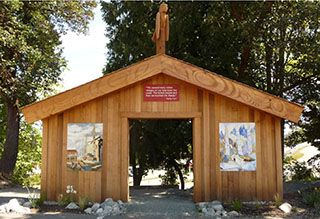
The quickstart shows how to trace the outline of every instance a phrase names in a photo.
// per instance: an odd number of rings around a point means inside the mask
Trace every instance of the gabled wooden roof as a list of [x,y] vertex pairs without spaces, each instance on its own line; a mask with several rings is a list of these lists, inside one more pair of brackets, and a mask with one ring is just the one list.
[[72,89],[66,91],[43,100],[23,107],[22,111],[26,119],[29,123],[42,119],[61,112],[73,107],[104,95],[153,76],[162,73],[181,80],[207,90],[213,92],[240,102],[279,117],[295,122],[299,121],[303,107],[297,104],[288,101],[230,79],[224,77],[191,64],[163,54],[153,56],[125,68],[120,69],[97,79]]

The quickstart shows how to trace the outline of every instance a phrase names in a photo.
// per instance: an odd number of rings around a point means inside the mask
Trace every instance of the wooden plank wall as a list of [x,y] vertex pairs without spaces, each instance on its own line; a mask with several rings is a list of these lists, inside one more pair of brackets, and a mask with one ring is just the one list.
[[[210,199],[232,200],[237,198],[243,200],[272,200],[277,193],[282,194],[282,174],[281,143],[280,119],[232,100],[216,94],[210,96],[210,133],[214,133],[214,137],[210,141],[212,152],[211,168],[214,173],[211,176],[212,187]],[[219,162],[220,157],[219,152],[219,146],[218,131],[220,122],[255,122],[256,126],[256,142],[257,170],[248,172],[224,171],[220,171]]]
[[[282,177],[280,119],[230,99],[214,94],[173,78],[161,74],[152,78],[75,107],[58,115],[54,115],[43,120],[43,151],[42,164],[43,170],[41,186],[49,200],[55,200],[60,193],[64,193],[67,185],[73,185],[78,192],[79,196],[87,197],[95,201],[100,201],[108,197],[128,201],[128,141],[128,118],[124,115],[140,115],[149,116],[155,115],[162,118],[168,115],[172,117],[184,115],[201,115],[195,117],[193,121],[194,163],[194,198],[196,202],[218,199],[223,200],[239,198],[245,200],[271,200],[276,193],[282,194]],[[220,157],[218,131],[220,122],[255,122],[257,137],[257,171],[251,172],[221,172],[219,167]],[[103,153],[103,164],[102,169],[95,171],[73,171],[66,168],[67,123],[89,123],[103,123],[104,138]],[[180,100],[176,102],[143,102],[143,84],[178,84],[180,88]]]
[[43,139],[42,164],[42,168],[44,169],[41,181],[41,185],[43,188],[42,192],[46,196],[48,200],[55,200],[57,197],[57,195],[61,189],[61,179],[62,181],[61,172],[61,167],[62,161],[61,163],[62,145],[62,118],[64,118],[60,115],[54,115],[43,121]]

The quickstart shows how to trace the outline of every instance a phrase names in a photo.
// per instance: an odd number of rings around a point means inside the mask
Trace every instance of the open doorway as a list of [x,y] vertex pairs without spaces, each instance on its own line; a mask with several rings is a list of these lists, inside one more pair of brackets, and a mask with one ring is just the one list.
[[192,192],[194,183],[193,176],[193,138],[192,119],[129,119],[129,134],[130,132],[129,142],[130,146],[129,151],[129,176],[130,196],[132,196],[132,191],[138,189],[145,188],[152,189],[152,188],[165,190],[166,189],[187,190],[192,197]]

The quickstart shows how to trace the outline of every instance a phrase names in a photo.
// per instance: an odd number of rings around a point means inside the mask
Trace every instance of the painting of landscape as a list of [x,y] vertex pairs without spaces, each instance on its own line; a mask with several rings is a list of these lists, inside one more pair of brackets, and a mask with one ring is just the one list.
[[82,170],[84,171],[97,170],[102,167],[102,163],[103,129],[103,123],[69,123],[67,129],[67,167],[74,170]]
[[219,126],[220,157],[220,169],[223,171],[256,171],[256,134],[255,123],[220,123]]

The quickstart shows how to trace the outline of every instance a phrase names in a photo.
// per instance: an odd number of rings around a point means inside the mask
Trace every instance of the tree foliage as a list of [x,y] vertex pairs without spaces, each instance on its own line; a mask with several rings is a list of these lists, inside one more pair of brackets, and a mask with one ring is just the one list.
[[91,10],[94,4],[92,3],[80,3],[75,1],[45,2],[13,1],[2,1],[0,4],[0,56],[1,60],[0,69],[1,78],[0,82],[1,86],[0,93],[2,99],[14,101],[18,98],[20,106],[35,101],[41,92],[46,92],[50,89],[51,85],[57,83],[62,69],[66,63],[62,55],[62,50],[60,36],[68,30],[73,30],[79,32],[85,32],[89,20],[93,15]]
[[21,124],[19,140],[19,145],[16,166],[13,173],[13,181],[21,185],[27,186],[40,185],[40,176],[39,172],[35,172],[40,169],[41,159],[41,135],[39,129],[27,124],[23,121]]
[[165,179],[175,182],[178,176],[181,183],[181,188],[184,189],[184,175],[188,170],[189,164],[192,158],[192,124],[190,120],[130,120],[130,164],[133,168],[134,185],[136,186],[140,184],[143,175],[145,175],[149,169],[163,169],[167,172]]
[[3,153],[0,162],[0,172],[8,174],[12,173],[16,160],[18,152],[18,143],[20,119],[19,111],[19,107],[31,103],[52,90],[52,85],[56,83],[60,80],[59,76],[66,64],[62,51],[60,36],[68,30],[75,31],[81,33],[85,32],[89,21],[93,15],[92,10],[96,3],[87,1],[83,2],[77,1],[15,1],[0,1],[0,102],[4,104],[6,129],[5,142],[3,146]]

